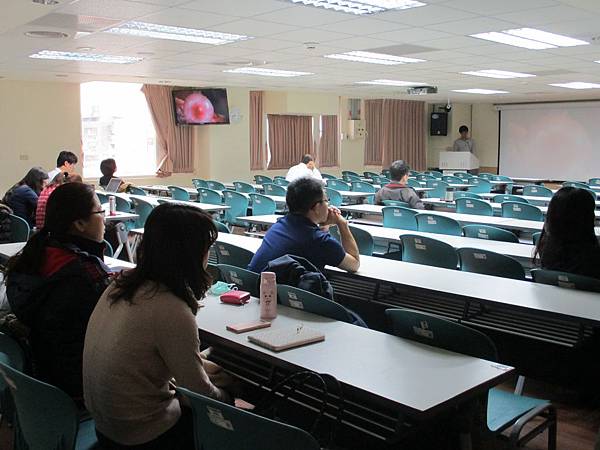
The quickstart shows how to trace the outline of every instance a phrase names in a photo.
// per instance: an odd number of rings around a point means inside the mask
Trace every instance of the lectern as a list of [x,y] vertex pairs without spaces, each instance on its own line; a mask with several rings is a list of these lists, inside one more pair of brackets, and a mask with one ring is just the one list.
[[477,157],[470,152],[439,152],[439,168],[442,170],[468,170],[479,169],[479,161]]

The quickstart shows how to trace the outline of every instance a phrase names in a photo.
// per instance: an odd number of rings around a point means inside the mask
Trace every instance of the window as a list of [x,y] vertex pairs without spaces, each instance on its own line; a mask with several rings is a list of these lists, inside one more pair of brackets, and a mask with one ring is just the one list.
[[119,176],[143,176],[154,175],[156,171],[156,134],[144,94],[140,90],[142,85],[133,83],[99,82],[81,83],[81,109],[83,156],[83,177],[88,178],[97,178],[101,176],[100,163],[104,158],[115,158]]

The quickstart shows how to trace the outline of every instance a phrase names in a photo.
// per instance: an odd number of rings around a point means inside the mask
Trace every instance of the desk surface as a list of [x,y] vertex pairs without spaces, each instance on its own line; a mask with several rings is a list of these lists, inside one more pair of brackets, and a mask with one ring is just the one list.
[[[154,191],[169,192],[168,186],[166,185],[146,185],[142,186],[137,186],[141,189],[149,191]],[[198,193],[197,189],[192,187],[178,186],[176,186],[183,189],[187,192],[192,195],[197,195]]]
[[[342,383],[368,393],[412,414],[424,416],[452,406],[461,400],[483,394],[490,387],[499,383],[508,376],[512,368],[487,361],[454,353],[402,339],[383,333],[332,320],[294,309],[278,305],[278,315],[269,329],[237,334],[225,330],[226,325],[257,320],[259,316],[259,305],[255,298],[243,307],[221,304],[216,297],[212,296],[205,299],[206,306],[200,309],[197,315],[198,328],[202,331],[269,359],[299,368],[332,375]],[[273,352],[249,342],[246,336],[276,329],[295,328],[300,324],[323,332],[326,338],[323,342],[278,353]]]
[[231,208],[226,205],[219,205],[204,203],[195,202],[189,201],[173,200],[172,198],[151,196],[145,196],[130,194],[118,194],[121,196],[128,199],[138,199],[146,201],[156,206],[161,203],[158,200],[174,203],[187,205],[199,208],[205,211],[210,212],[221,211],[226,210]]

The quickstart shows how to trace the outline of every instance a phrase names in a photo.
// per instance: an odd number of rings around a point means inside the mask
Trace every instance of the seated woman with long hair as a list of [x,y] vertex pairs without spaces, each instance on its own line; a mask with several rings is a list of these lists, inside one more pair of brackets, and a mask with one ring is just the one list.
[[178,385],[222,401],[232,401],[227,392],[213,384],[201,356],[196,316],[200,301],[211,286],[211,278],[206,269],[209,249],[216,240],[218,233],[210,216],[198,208],[174,204],[162,204],[155,208],[146,220],[144,237],[137,251],[137,268],[122,273],[101,297],[90,319],[85,340],[83,373],[85,404],[95,421],[99,441],[103,449],[194,449],[192,425],[189,410],[182,408],[171,383],[173,378]]
[[541,266],[544,269],[567,272],[591,277],[600,278],[600,246],[595,233],[595,200],[587,190],[570,187],[562,187],[552,198],[549,204],[545,223],[535,253],[539,258]]
[[8,301],[13,312],[19,320],[30,328],[29,340],[32,348],[35,376],[62,389],[82,404],[82,361],[85,332],[89,318],[100,296],[109,283],[109,269],[103,263],[104,212],[92,187],[81,183],[70,183],[58,187],[49,197],[46,208],[46,218],[44,227],[30,238],[22,251],[9,260],[6,277]]
[[11,208],[14,214],[26,220],[32,228],[35,224],[35,217],[38,200],[39,195],[44,188],[48,179],[46,171],[40,167],[33,167],[28,172],[23,179],[22,179],[7,191],[2,202]]

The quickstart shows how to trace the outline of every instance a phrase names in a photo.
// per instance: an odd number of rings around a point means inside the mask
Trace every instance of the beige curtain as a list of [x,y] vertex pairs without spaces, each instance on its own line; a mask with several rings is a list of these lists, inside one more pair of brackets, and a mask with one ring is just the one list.
[[383,99],[377,99],[375,100],[365,100],[365,130],[366,132],[364,154],[364,165],[382,165],[383,145]]
[[339,143],[340,139],[339,130],[339,119],[337,115],[323,115],[321,118],[321,134],[318,149],[318,162],[320,167],[339,167]]
[[405,161],[414,170],[426,170],[425,129],[425,102],[393,99],[385,99],[383,103],[383,155],[382,162],[384,167],[389,167],[392,162],[400,159]]
[[299,163],[304,154],[314,154],[314,148],[312,128],[312,116],[301,116],[268,114],[267,118],[268,122],[268,139],[271,156],[268,169],[286,169]]
[[175,120],[172,103],[172,87],[168,86],[151,85],[145,84],[141,89],[146,98],[157,135],[157,176],[169,176],[173,173],[190,173],[194,171],[194,160],[193,156],[194,142],[194,129],[190,126],[178,126]]
[[266,163],[266,151],[263,139],[264,130],[263,129],[263,114],[264,109],[263,105],[264,95],[264,91],[250,91],[250,114],[249,118],[250,130],[250,170],[264,170]]

